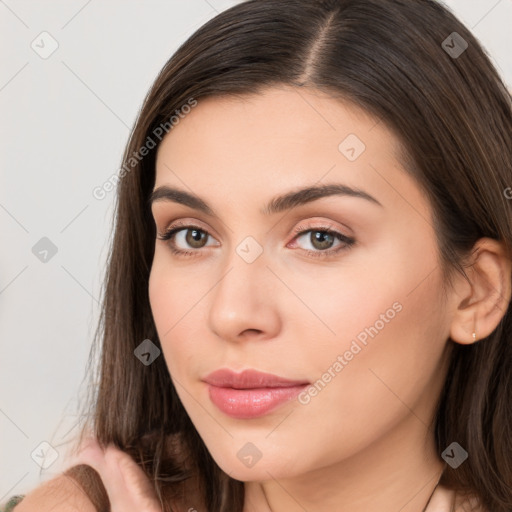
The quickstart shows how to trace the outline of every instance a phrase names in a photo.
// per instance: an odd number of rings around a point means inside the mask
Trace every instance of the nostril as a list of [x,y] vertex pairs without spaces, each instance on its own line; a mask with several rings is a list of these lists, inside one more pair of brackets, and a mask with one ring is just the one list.
[[263,332],[261,330],[253,329],[245,329],[247,330],[243,331],[242,335],[245,335],[247,333],[252,333],[259,334]]

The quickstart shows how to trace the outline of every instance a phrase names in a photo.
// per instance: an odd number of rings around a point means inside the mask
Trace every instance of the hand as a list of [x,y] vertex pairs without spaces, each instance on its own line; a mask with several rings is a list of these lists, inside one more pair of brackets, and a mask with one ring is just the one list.
[[162,508],[152,485],[143,471],[129,455],[111,444],[103,451],[95,438],[89,437],[81,444],[78,455],[73,460],[73,465],[80,464],[87,464],[96,470],[100,476],[109,498],[112,512],[162,512]]

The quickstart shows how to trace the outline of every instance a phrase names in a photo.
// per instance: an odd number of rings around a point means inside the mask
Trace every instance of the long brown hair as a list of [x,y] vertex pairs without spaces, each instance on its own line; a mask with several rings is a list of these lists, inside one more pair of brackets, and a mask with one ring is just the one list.
[[[431,202],[447,286],[454,271],[464,272],[464,262],[475,242],[483,236],[501,240],[512,255],[512,203],[504,193],[512,184],[512,99],[479,42],[442,4],[431,0],[247,0],[221,13],[197,30],[165,64],[145,100],[124,153],[116,197],[115,220],[106,276],[101,318],[94,338],[101,356],[97,376],[92,352],[90,361],[91,393],[84,410],[91,415],[81,434],[89,428],[104,446],[111,442],[134,457],[154,483],[165,511],[174,510],[168,502],[190,478],[196,478],[205,508],[211,512],[242,512],[244,497],[243,483],[230,478],[214,462],[178,398],[162,356],[146,367],[133,353],[145,338],[160,346],[148,299],[148,281],[152,262],[156,232],[147,201],[155,182],[155,154],[163,132],[171,132],[188,105],[209,96],[254,94],[274,85],[308,86],[328,93],[334,98],[351,101],[380,119],[403,142],[405,166]],[[450,367],[434,421],[435,437],[439,454],[454,440],[471,455],[457,470],[447,467],[441,483],[456,490],[475,492],[492,512],[512,511],[512,315],[510,304],[493,334],[467,347],[453,342]],[[88,466],[76,466],[65,472],[80,483],[100,511],[108,510],[108,499],[96,475]],[[141,158],[141,148],[156,145]]]

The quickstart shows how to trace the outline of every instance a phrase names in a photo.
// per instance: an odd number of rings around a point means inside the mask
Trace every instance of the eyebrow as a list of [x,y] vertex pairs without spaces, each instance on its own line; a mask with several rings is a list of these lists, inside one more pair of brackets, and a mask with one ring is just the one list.
[[[335,195],[361,198],[373,203],[383,208],[383,205],[374,197],[361,189],[349,187],[348,185],[335,183],[316,186],[311,186],[292,191],[274,198],[263,208],[259,211],[264,215],[270,215],[286,211],[322,198]],[[175,202],[200,211],[208,215],[212,216],[216,215],[214,211],[204,200],[197,196],[186,191],[166,186],[160,186],[152,192],[147,202],[150,208],[154,202],[164,201]]]

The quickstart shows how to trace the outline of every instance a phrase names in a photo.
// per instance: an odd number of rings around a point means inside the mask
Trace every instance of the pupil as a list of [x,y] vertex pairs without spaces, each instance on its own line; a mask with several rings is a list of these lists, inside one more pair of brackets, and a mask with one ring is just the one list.
[[[333,235],[325,232],[319,231],[315,232],[313,232],[312,235],[314,234],[313,242],[313,246],[317,248],[322,249],[329,248],[332,242]],[[319,242],[319,244],[316,243]]]
[[[190,230],[188,230],[187,237],[187,243],[188,243],[192,246],[201,246],[201,242],[204,237],[204,233],[198,230],[194,229]],[[192,233],[192,235],[189,234]]]

